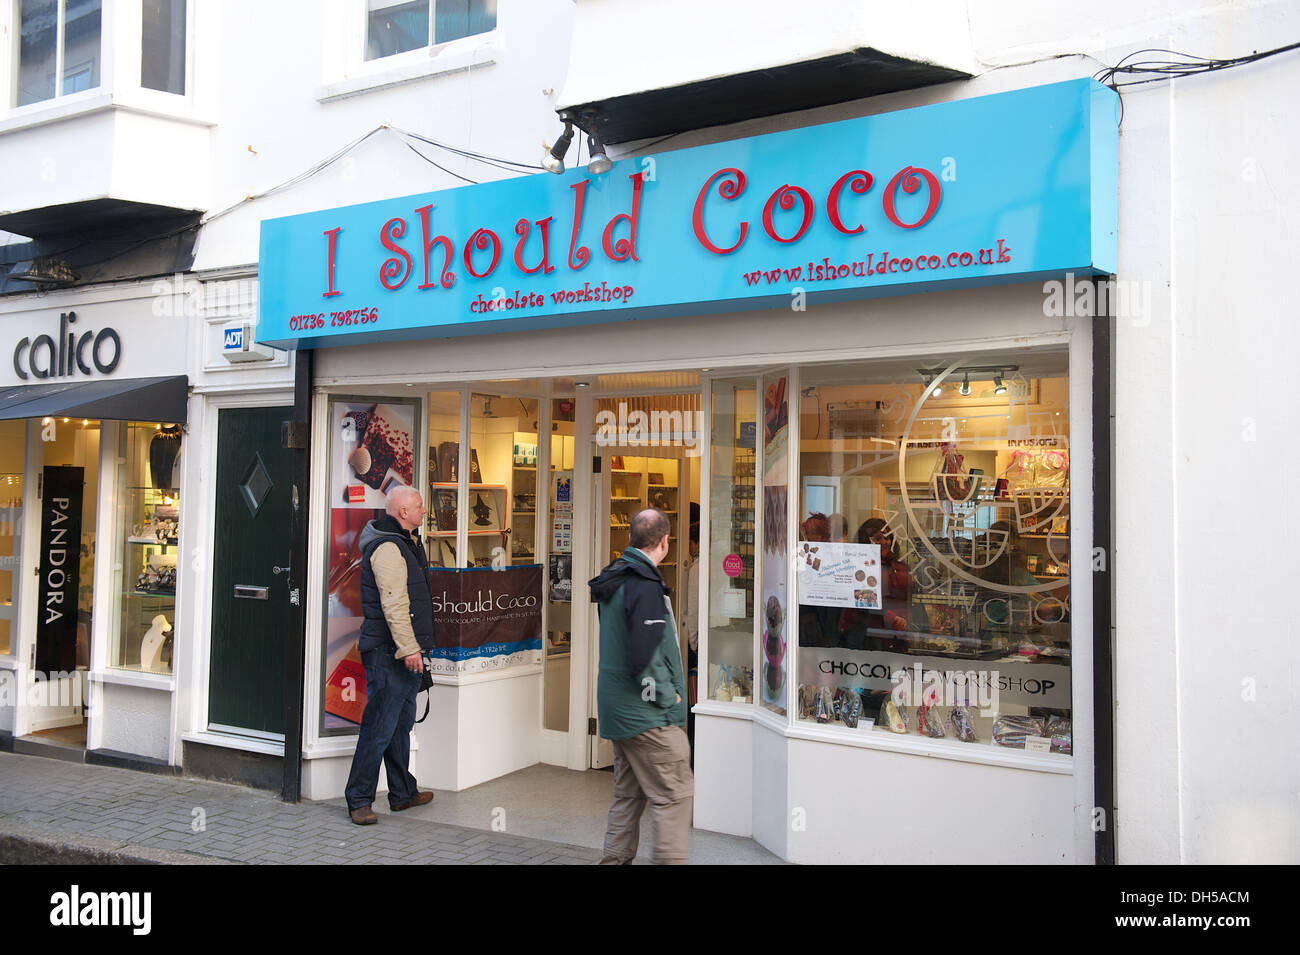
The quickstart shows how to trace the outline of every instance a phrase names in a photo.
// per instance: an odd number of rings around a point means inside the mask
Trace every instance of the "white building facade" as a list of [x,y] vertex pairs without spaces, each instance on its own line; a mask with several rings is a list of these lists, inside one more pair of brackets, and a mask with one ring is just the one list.
[[[700,288],[679,294],[655,264],[657,207],[697,156],[749,174],[747,245],[721,264],[770,248],[772,269],[804,234],[894,236],[876,204],[895,168],[873,168],[874,190],[847,181],[836,206],[822,181],[775,180],[784,152],[891,130],[945,193],[926,229],[945,238],[967,169],[1049,165],[1062,124],[958,132],[986,107],[1094,75],[1150,47],[1229,59],[1269,50],[1300,34],[1300,13],[1288,5],[1101,4],[1083,21],[1063,4],[940,3],[902,13],[856,4],[706,3],[544,2],[246,4],[4,0],[0,8],[0,227],[21,238],[0,249],[0,324],[15,360],[3,368],[8,598],[0,651],[0,742],[32,753],[70,737],[89,759],[280,785],[290,762],[306,799],[340,796],[354,745],[358,700],[348,692],[354,524],[381,503],[388,474],[355,464],[349,438],[430,496],[430,573],[468,587],[476,568],[541,569],[531,635],[495,658],[476,637],[447,648],[429,720],[416,729],[412,768],[425,785],[460,790],[541,761],[583,771],[609,762],[593,720],[598,639],[585,586],[618,548],[626,510],[656,505],[673,515],[674,548],[664,574],[679,596],[699,574],[695,826],[752,837],[790,861],[1295,862],[1298,776],[1283,729],[1297,716],[1293,630],[1280,599],[1291,515],[1285,368],[1298,344],[1279,310],[1299,192],[1283,172],[1298,143],[1287,113],[1296,53],[1120,89],[1121,117],[1092,149],[1086,184],[1116,218],[1083,259],[959,280],[818,288],[780,278],[764,297]],[[497,228],[502,272],[477,280],[492,248],[466,242],[524,175],[589,199],[592,267],[626,268],[642,299],[502,325],[456,318],[439,294],[521,301],[538,248]],[[343,282],[355,251],[433,289],[416,325],[288,336],[264,328],[309,234]],[[51,494],[55,478],[81,481],[81,566],[76,619],[51,628]],[[1004,696],[963,735],[956,709],[979,689],[929,710],[891,691],[913,661],[923,670],[999,672]],[[859,597],[816,596],[809,546],[865,561]],[[421,206],[454,243],[454,282],[420,271]],[[697,230],[721,247],[737,239],[730,195],[715,184],[697,210]],[[371,232],[353,231],[352,207],[403,198],[403,234]],[[581,128],[561,179],[532,168],[563,129],[558,111]],[[628,169],[669,175],[645,180],[644,232],[628,234]],[[557,214],[548,257],[571,286],[577,243]],[[684,423],[652,448],[625,424],[635,410]],[[333,307],[325,284],[319,314],[387,306],[388,280]],[[814,222],[800,227],[798,203],[762,206],[779,182],[807,187]],[[1027,225],[1009,209],[997,226],[1054,241],[1069,217]],[[955,157],[925,140],[926,115],[951,116]],[[615,171],[583,175],[592,130],[608,144]],[[926,206],[910,188],[894,209],[908,230]],[[303,223],[292,248],[275,247],[269,220]],[[381,445],[364,435],[377,418],[408,437]],[[699,569],[687,560],[691,504],[698,504]],[[619,236],[641,244],[644,262],[614,261]],[[1043,196],[1069,192],[1045,172]],[[1247,553],[1249,574],[1223,565]],[[831,233],[826,207],[846,210]]]

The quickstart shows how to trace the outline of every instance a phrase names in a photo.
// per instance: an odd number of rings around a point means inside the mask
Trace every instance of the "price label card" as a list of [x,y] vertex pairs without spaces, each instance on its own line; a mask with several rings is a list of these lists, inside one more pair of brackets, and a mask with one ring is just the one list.
[[1051,744],[1051,739],[1046,737],[1034,736],[1028,736],[1025,740],[1025,750],[1028,752],[1050,752]]

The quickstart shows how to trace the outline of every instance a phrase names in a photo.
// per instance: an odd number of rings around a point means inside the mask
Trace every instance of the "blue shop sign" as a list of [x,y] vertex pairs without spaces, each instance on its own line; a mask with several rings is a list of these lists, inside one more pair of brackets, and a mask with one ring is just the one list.
[[1047,276],[1112,274],[1116,267],[1118,137],[1116,93],[1092,80],[1077,80],[619,161],[598,177],[579,167],[559,176],[543,174],[262,221],[258,342],[283,347],[309,347],[536,328],[790,305],[796,295],[811,303],[1039,280]]

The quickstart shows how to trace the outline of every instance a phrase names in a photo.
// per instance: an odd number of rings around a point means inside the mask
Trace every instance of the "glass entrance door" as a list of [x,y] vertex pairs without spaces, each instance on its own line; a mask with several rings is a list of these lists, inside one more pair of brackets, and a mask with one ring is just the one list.
[[[670,549],[658,568],[670,592],[681,658],[684,667],[689,655],[683,614],[686,606],[684,586],[687,582],[690,525],[697,520],[690,503],[698,501],[698,456],[692,465],[683,447],[648,447],[617,445],[600,448],[600,470],[593,483],[594,506],[592,547],[599,559],[592,566],[599,568],[616,559],[630,546],[630,526],[633,515],[646,508],[657,508],[667,516],[670,527]],[[590,628],[591,639],[589,712],[592,719],[597,717],[597,693],[599,669],[599,621],[597,608],[593,604]],[[597,733],[591,737],[591,768],[601,768],[612,765],[612,744]]]

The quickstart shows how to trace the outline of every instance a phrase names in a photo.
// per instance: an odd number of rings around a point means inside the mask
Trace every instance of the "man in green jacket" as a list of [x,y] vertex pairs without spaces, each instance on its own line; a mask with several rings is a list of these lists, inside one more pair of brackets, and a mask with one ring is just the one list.
[[647,508],[631,519],[629,548],[589,583],[591,598],[600,605],[600,654],[597,699],[599,735],[614,742],[614,791],[601,864],[629,864],[638,848],[640,818],[648,800],[655,823],[656,840],[652,857],[655,864],[687,864],[693,805],[693,776],[690,766],[690,747],[684,728],[687,712],[686,687],[669,592],[657,567],[669,551],[669,521],[661,511]]

